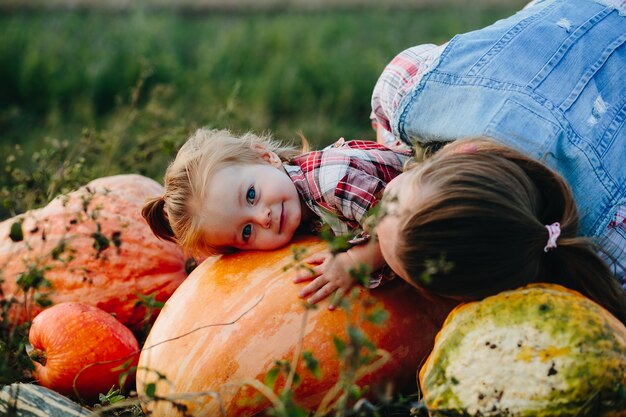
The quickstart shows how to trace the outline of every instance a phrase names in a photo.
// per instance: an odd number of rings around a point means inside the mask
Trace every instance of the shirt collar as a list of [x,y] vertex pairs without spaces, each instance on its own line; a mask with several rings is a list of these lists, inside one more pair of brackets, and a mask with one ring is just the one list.
[[310,189],[309,184],[305,175],[299,165],[290,165],[284,164],[283,166],[286,172],[294,184],[298,193],[300,197],[307,205],[313,212],[319,215],[317,208],[314,204],[313,199],[313,194]]

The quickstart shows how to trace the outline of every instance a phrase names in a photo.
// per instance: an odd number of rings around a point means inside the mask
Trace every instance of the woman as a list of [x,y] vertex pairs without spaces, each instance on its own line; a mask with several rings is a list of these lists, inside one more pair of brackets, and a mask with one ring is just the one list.
[[611,0],[546,0],[533,2],[515,15],[480,30],[456,36],[449,42],[441,46],[423,45],[401,52],[384,70],[375,88],[372,100],[373,118],[379,141],[388,144],[417,145],[427,150],[436,150],[444,143],[471,136],[487,136],[542,162],[562,175],[571,188],[580,214],[580,234],[595,238],[602,249],[601,255],[609,265],[614,275],[624,283],[626,259],[626,47],[626,2]]

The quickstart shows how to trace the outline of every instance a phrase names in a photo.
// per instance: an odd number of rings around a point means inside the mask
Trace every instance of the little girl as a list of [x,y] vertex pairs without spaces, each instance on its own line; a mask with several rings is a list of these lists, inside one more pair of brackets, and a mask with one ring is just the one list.
[[[164,182],[165,194],[148,201],[141,212],[157,237],[179,243],[186,252],[202,256],[239,250],[270,250],[286,245],[303,223],[334,218],[328,223],[336,235],[354,234],[362,229],[368,210],[376,204],[387,183],[400,173],[404,164],[413,155],[408,151],[391,149],[371,141],[339,141],[323,150],[301,153],[294,148],[284,146],[268,137],[262,137],[249,133],[241,137],[235,137],[227,131],[199,129],[182,147],[166,172]],[[373,239],[336,255],[325,253],[306,260],[317,265],[309,272],[299,274],[295,282],[312,281],[299,293],[303,297],[315,293],[307,300],[314,304],[337,290],[339,296],[353,285],[349,270],[363,264],[375,272],[385,264],[377,244]]]
[[578,212],[570,188],[562,177],[539,162],[495,141],[484,139],[465,139],[451,143],[425,162],[395,178],[385,190],[382,209],[386,214],[375,228],[385,261],[400,277],[417,287],[426,289],[440,295],[464,300],[475,299],[534,282],[552,282],[577,290],[602,305],[626,324],[625,293],[606,264],[596,253],[597,248],[586,238],[579,236]]

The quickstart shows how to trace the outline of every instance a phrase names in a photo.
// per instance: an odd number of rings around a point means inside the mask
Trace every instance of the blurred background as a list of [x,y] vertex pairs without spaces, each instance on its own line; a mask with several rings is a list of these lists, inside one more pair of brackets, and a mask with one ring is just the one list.
[[402,49],[422,43],[443,43],[455,34],[481,28],[513,13],[526,3],[518,0],[175,0],[0,0],[0,161],[0,220],[45,203],[56,195],[81,185],[93,178],[120,173],[141,173],[160,181],[168,163],[191,132],[201,126],[242,131],[268,132],[284,140],[297,140],[300,132],[317,149],[341,137],[375,139],[369,121],[371,91],[383,67]]

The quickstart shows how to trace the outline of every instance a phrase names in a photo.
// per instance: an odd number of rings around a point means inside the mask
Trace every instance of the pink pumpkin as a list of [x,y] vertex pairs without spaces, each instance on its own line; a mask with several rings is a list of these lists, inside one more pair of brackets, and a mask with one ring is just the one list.
[[[23,214],[0,223],[0,268],[3,280],[2,285],[3,296],[24,300],[23,290],[17,285],[18,280],[41,273],[50,286],[39,286],[39,295],[44,294],[53,304],[75,301],[96,306],[112,314],[131,329],[138,329],[144,320],[147,309],[137,305],[139,294],[153,294],[157,300],[165,301],[185,278],[185,260],[181,251],[176,245],[156,239],[140,213],[146,198],[161,194],[163,188],[151,179],[138,175],[120,175],[97,179],[71,193],[57,197],[46,206]],[[29,302],[14,312],[17,320],[29,320],[43,309],[29,297]],[[21,223],[23,239],[10,234],[16,223]]]

